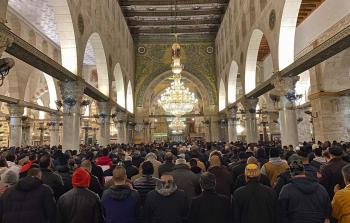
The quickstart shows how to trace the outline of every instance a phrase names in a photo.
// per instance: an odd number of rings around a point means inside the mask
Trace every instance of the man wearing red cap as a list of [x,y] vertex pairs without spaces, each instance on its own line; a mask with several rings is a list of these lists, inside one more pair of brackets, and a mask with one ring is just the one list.
[[88,189],[90,182],[90,174],[86,170],[82,168],[77,168],[73,174],[72,183],[73,189],[64,194],[59,198],[57,206],[57,223],[103,223],[103,218],[102,211],[100,201],[98,195]]

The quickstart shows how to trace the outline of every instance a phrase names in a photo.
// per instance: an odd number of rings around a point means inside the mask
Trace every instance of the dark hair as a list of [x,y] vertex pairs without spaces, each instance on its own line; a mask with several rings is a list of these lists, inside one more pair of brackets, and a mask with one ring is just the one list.
[[270,147],[269,156],[273,158],[275,157],[279,157],[280,153],[279,149],[275,147],[272,147],[271,149]]
[[154,173],[154,169],[153,165],[150,161],[146,161],[144,162],[143,162],[141,166],[142,170],[142,174],[147,175],[152,175]]
[[209,172],[206,172],[201,174],[199,181],[202,188],[202,189],[207,191],[210,190],[215,190],[216,184],[216,176],[213,174]]
[[323,151],[321,147],[316,147],[318,148],[315,148],[314,152],[316,156],[321,157],[322,155],[322,151]]
[[39,162],[40,168],[48,168],[50,165],[51,160],[50,156],[45,154],[46,155],[44,155],[41,157]]
[[41,171],[40,168],[30,168],[28,171],[27,175],[30,176],[34,177],[38,176]]
[[6,160],[7,159],[1,158],[0,159],[0,167],[7,167],[8,166]]
[[350,181],[350,165],[347,165],[343,167],[342,170],[342,174],[346,181],[347,180],[349,183]]
[[14,162],[16,158],[15,154],[9,153],[8,155],[7,153],[6,159],[7,161]]
[[102,151],[102,155],[104,156],[108,156],[109,152],[110,151],[106,148],[105,147]]
[[193,167],[197,166],[197,160],[195,159],[191,159],[189,162],[191,167]]

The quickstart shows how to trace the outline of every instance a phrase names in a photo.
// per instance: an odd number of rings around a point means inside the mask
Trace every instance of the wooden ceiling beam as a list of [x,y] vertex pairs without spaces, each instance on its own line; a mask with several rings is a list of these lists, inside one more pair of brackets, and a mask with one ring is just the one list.
[[[170,5],[174,5],[174,1],[172,0],[160,1],[162,0],[119,0],[119,4],[121,7],[125,6],[142,5],[151,6]],[[205,4],[228,4],[229,2],[229,0],[201,0],[199,4],[199,1],[197,0],[178,0],[176,1],[177,5],[186,5]]]
[[[149,29],[145,30],[143,29],[139,29],[131,28],[131,33],[134,34],[174,34],[175,32],[174,33],[175,30],[171,28],[163,29],[165,28],[159,29]],[[182,33],[215,33],[218,31],[218,27],[212,28],[200,28],[192,29],[194,28],[188,29],[186,29],[179,27],[176,29],[176,33],[181,34]]]
[[137,26],[168,26],[175,25],[176,23],[177,26],[186,25],[211,25],[211,24],[215,25],[219,25],[221,24],[221,20],[219,19],[195,19],[193,20],[183,20],[179,21],[163,20],[130,20],[129,19],[128,24],[130,27]]
[[[138,16],[138,17],[147,16],[154,16],[159,17],[170,16],[174,16],[175,13],[172,11],[130,11],[126,10],[125,12],[125,16],[126,18]],[[223,15],[225,11],[223,8],[219,8],[221,9],[202,10],[187,10],[177,11],[177,16],[187,16],[206,15]]]

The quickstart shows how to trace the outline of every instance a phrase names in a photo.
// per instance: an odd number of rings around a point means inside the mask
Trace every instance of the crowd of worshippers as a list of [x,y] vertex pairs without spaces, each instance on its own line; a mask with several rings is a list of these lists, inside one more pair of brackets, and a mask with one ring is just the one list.
[[260,223],[350,223],[350,144],[342,142],[307,143],[295,148],[291,146],[281,148],[272,144],[255,144],[247,145],[241,142],[231,143],[208,143],[193,142],[185,144],[161,143],[134,145],[110,145],[104,148],[81,145],[80,151],[62,151],[61,147],[48,147],[2,148],[0,153],[0,223],[103,223]]

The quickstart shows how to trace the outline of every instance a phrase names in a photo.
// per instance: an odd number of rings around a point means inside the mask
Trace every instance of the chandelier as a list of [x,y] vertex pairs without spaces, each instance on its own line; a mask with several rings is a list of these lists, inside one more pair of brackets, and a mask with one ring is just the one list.
[[186,125],[182,120],[181,121],[179,117],[175,117],[171,123],[169,124],[169,128],[171,129],[173,134],[181,134],[186,127]]
[[180,56],[181,48],[177,42],[172,45],[172,52],[173,50],[172,57],[173,61],[171,66],[173,74],[173,81],[170,86],[171,87],[166,88],[164,93],[159,97],[158,103],[164,110],[166,112],[178,117],[178,116],[182,116],[186,114],[191,112],[196,104],[198,103],[198,99],[196,98],[195,94],[185,87],[183,82],[180,80],[182,79],[181,74],[183,67],[180,60]]

